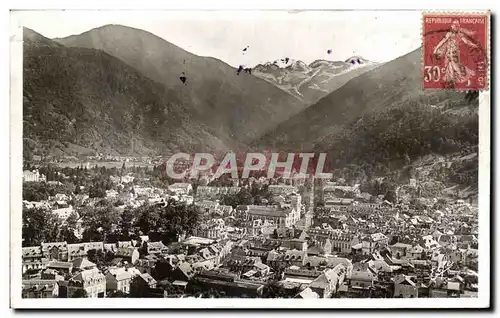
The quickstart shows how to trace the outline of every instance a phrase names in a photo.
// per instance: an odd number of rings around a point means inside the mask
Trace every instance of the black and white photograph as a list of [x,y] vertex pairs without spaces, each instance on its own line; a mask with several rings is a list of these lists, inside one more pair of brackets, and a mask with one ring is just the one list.
[[199,11],[11,10],[11,208],[11,305],[15,308],[119,308],[158,308],[319,307],[323,308],[488,307],[490,288],[489,248],[490,242],[490,11],[484,11],[316,11]]

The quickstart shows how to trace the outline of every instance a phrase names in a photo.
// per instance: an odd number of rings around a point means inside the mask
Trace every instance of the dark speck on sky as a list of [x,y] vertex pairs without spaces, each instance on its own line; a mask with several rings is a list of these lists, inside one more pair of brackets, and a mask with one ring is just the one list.
[[184,72],[182,72],[182,74],[179,78],[183,84],[187,85],[187,78]]
[[327,51],[328,54],[331,54],[332,52],[331,48],[330,50],[329,48]]

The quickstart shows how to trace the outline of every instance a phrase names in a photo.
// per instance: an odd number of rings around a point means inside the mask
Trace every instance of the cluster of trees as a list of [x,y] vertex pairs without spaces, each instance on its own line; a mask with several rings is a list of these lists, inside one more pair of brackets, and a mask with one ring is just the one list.
[[137,239],[141,235],[149,235],[152,241],[162,240],[165,244],[178,240],[179,235],[184,234],[191,235],[200,222],[200,214],[197,207],[173,200],[169,200],[166,205],[156,204],[147,204],[137,208],[127,207],[121,212],[108,202],[101,206],[85,209],[82,213],[82,217],[84,230],[83,235],[83,241],[99,241],[114,242],[121,240]]
[[298,287],[291,289],[286,289],[276,280],[270,280],[264,287],[262,295],[263,298],[291,298],[295,297],[298,293],[299,292],[299,288]]
[[[167,244],[171,242],[177,241],[181,234],[191,235],[198,226],[201,220],[199,208],[194,205],[188,205],[184,203],[173,200],[169,200],[165,205],[158,204],[152,205],[143,205],[134,212],[135,218],[132,222],[126,224],[131,228],[138,229],[141,233],[149,235],[152,240],[160,240]],[[124,211],[124,214],[128,214],[125,221],[122,217],[122,225],[132,218],[130,211]]]
[[366,182],[360,185],[360,191],[368,193],[373,196],[384,195],[384,200],[395,203],[397,195],[396,192],[397,188],[397,184],[392,180],[386,177],[383,181],[376,179]]
[[225,205],[229,205],[234,208],[239,205],[249,205],[254,204],[259,205],[264,203],[264,200],[270,201],[271,197],[271,194],[269,190],[268,185],[264,185],[253,183],[249,190],[243,186],[240,190],[236,195],[225,195],[221,197],[221,204]]
[[[153,241],[161,240],[166,244],[177,240],[180,234],[191,235],[201,221],[197,206],[171,200],[165,205],[144,205],[138,208],[126,207],[123,212],[118,209],[110,202],[103,199],[94,206],[84,207],[78,211],[81,217],[81,227],[83,231],[81,241],[85,242],[92,241],[102,241],[112,243],[122,240],[136,239],[141,235],[149,235]],[[66,241],[70,243],[76,243],[80,241],[75,235],[75,231],[80,230],[76,214],[72,214],[68,219],[62,222],[50,211],[41,208],[23,209],[23,246],[36,246],[43,242]]]
[[59,193],[62,194],[71,195],[74,189],[74,185],[68,182],[61,185],[49,184],[37,182],[23,182],[22,194],[23,200],[32,201],[37,201],[48,200],[49,196],[53,196]]
[[407,165],[413,160],[421,156],[433,153],[443,155],[454,153],[467,154],[477,150],[478,140],[478,113],[455,114],[445,112],[437,108],[415,102],[364,117],[331,138],[323,141],[329,144],[317,145],[317,147],[329,147],[332,160],[336,168],[343,168],[352,165],[347,171],[351,174],[345,179],[358,178],[371,178],[377,175],[384,175],[389,172]]
[[67,241],[69,243],[76,243],[78,240],[75,235],[74,230],[76,227],[77,218],[76,214],[71,214],[65,222],[61,222],[52,212],[42,208],[34,208],[30,209],[24,208],[22,215],[23,220],[22,237],[22,246],[35,246],[39,245],[43,242]]

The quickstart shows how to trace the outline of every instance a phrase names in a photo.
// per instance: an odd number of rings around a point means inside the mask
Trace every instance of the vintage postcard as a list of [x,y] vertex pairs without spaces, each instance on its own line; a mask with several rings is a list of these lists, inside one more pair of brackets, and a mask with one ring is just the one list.
[[11,11],[11,307],[25,308],[486,308],[490,306],[490,36],[490,11],[134,11]]

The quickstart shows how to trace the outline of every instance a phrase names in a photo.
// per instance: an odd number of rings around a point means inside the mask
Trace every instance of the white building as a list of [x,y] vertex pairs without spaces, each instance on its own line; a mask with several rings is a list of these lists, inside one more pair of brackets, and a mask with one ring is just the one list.
[[38,170],[28,171],[30,170],[24,170],[23,173],[23,182],[45,182],[46,180],[46,179],[45,175],[41,174],[40,174]]

